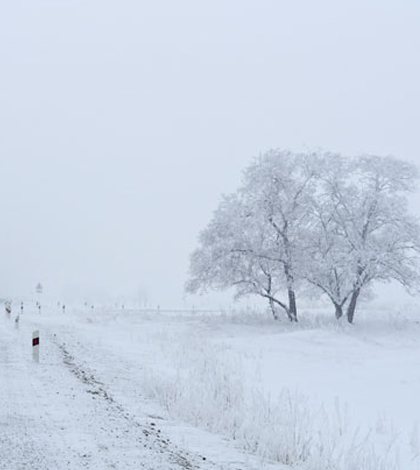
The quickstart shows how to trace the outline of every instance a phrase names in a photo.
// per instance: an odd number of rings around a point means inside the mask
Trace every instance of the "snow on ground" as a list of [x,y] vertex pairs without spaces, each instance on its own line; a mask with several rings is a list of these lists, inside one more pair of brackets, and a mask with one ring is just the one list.
[[[107,385],[94,376],[93,370],[78,362],[70,351],[77,348],[78,342],[66,345],[59,336],[59,331],[65,332],[66,317],[60,326],[49,318],[25,313],[21,316],[18,330],[12,319],[1,318],[0,326],[0,470],[40,469],[73,470],[85,468],[94,470],[117,469],[207,469],[219,468],[196,453],[175,445],[161,431],[158,421],[140,409],[134,415],[130,407],[126,408],[108,392]],[[41,360],[39,364],[31,360],[31,331],[41,325]],[[129,377],[123,375],[124,370],[117,371],[122,383],[129,382]],[[126,401],[135,408],[137,404],[129,401],[135,395],[132,386],[127,385],[132,392]],[[98,369],[106,368],[108,364],[107,358],[98,361]],[[70,329],[69,338],[72,343],[77,337]],[[94,350],[92,355],[87,362],[96,358]]]
[[[307,470],[367,470],[420,470],[420,441],[417,427],[420,420],[420,328],[414,311],[401,316],[363,313],[355,326],[341,325],[313,311],[304,312],[300,326],[276,321],[262,315],[172,315],[123,310],[68,308],[65,314],[57,307],[44,308],[40,314],[28,306],[21,318],[19,330],[3,313],[0,325],[0,469],[146,468],[273,469],[299,468]],[[30,356],[31,331],[37,328],[41,330],[41,360],[39,364],[32,363]]]

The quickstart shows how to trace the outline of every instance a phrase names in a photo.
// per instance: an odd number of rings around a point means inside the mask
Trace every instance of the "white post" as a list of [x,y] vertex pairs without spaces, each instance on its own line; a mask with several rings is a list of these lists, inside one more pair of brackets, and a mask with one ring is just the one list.
[[18,314],[15,319],[15,328],[18,329],[19,329],[19,323],[20,319],[19,314]]
[[39,331],[37,330],[32,333],[32,355],[33,359],[35,362],[39,362]]

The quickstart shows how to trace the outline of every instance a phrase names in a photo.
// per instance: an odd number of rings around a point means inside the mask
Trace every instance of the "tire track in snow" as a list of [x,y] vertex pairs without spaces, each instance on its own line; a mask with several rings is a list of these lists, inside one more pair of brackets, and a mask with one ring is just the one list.
[[65,343],[59,343],[53,336],[52,340],[61,352],[63,362],[74,376],[86,387],[86,393],[91,395],[93,399],[97,399],[102,400],[103,405],[106,409],[107,414],[124,429],[123,433],[137,434],[139,443],[157,454],[162,454],[166,456],[172,464],[186,470],[191,470],[200,469],[204,463],[207,469],[215,468],[213,464],[207,460],[204,456],[192,455],[172,444],[169,439],[164,437],[155,422],[147,423],[142,423],[137,419],[126,411],[123,406],[116,401],[108,391],[104,383],[99,380],[91,369],[85,364],[78,363],[74,357],[69,351]]

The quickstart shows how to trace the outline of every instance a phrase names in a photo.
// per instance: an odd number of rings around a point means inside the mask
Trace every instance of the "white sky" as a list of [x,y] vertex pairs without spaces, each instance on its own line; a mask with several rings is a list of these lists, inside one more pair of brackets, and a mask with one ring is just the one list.
[[29,293],[40,280],[50,293],[88,292],[103,293],[133,292],[141,285],[153,303],[173,307],[181,304],[189,257],[201,229],[206,225],[223,192],[236,190],[242,169],[254,155],[271,147],[305,148],[320,147],[349,154],[364,152],[391,154],[420,163],[420,2],[416,0],[304,0],[219,0],[205,1],[13,0],[0,2],[0,297]]

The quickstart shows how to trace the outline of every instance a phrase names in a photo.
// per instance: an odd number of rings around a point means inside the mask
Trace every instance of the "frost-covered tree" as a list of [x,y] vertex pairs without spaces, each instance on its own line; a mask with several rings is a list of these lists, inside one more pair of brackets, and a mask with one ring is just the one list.
[[288,300],[286,312],[291,321],[297,321],[296,287],[300,280],[298,274],[300,265],[305,261],[302,249],[302,234],[309,221],[309,210],[312,196],[315,186],[317,156],[313,154],[296,154],[286,151],[272,150],[262,156],[246,169],[244,176],[244,183],[240,191],[253,211],[256,224],[265,227],[270,235],[271,244],[265,255],[269,260],[274,260],[280,271],[280,282],[285,286]]
[[[281,307],[291,321],[297,321],[296,287],[298,266],[302,261],[301,231],[308,220],[308,210],[315,173],[314,159],[309,155],[273,150],[257,158],[245,171],[242,185],[235,195],[224,199],[209,225],[200,235],[200,246],[192,255],[190,268],[191,278],[187,286],[188,292],[195,292],[209,288],[221,288],[236,287],[237,295],[256,294],[266,298],[269,302],[273,315],[277,317],[276,306]],[[285,292],[288,300],[280,300],[279,296],[280,292]]]
[[[416,168],[412,165],[392,157],[365,156],[352,159],[348,162],[342,160],[340,164],[345,171],[339,177],[336,171],[326,171],[322,179],[324,200],[329,202],[322,207],[320,219],[323,220],[318,227],[325,235],[332,248],[323,258],[324,262],[315,263],[315,270],[321,270],[316,277],[325,289],[325,278],[334,278],[338,272],[336,287],[341,289],[337,299],[342,307],[347,300],[347,319],[352,324],[359,295],[375,281],[387,281],[396,280],[409,290],[417,285],[419,280],[418,259],[420,245],[418,222],[409,214],[406,194],[414,189],[417,176]],[[318,255],[323,253],[320,247]],[[327,225],[323,226],[324,220]]]

